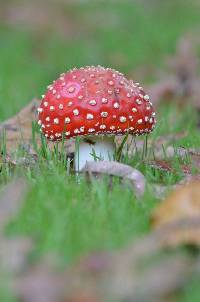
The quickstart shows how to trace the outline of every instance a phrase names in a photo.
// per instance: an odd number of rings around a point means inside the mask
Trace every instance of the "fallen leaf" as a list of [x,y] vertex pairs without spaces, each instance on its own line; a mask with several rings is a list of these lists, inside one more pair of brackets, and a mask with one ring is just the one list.
[[178,219],[177,220],[159,227],[160,231],[160,235],[162,232],[162,240],[161,244],[163,247],[174,248],[178,246],[185,245],[190,245],[198,247],[200,247],[200,215],[196,215],[198,216]]
[[[179,172],[173,166],[171,161],[169,160],[153,160],[149,161],[145,161],[146,165],[147,165],[153,168],[154,169],[167,172],[175,173]],[[192,171],[192,169],[191,165],[187,164],[189,165],[184,164],[180,164],[179,167],[179,168],[182,173],[187,175],[187,174],[191,175]]]
[[[172,296],[185,285],[188,281],[194,268],[194,262],[189,257],[185,257],[182,255],[165,256],[160,260],[154,260],[153,264],[146,267],[145,266],[142,262],[141,258],[137,258],[138,262],[136,264],[134,255],[131,262],[126,263],[124,267],[116,265],[115,269],[109,281],[107,280],[108,288],[106,288],[109,297],[111,301],[142,301],[144,302],[165,301],[166,297]],[[118,260],[124,261],[120,257]]]
[[145,179],[142,173],[139,171],[127,165],[113,161],[102,161],[94,162],[90,161],[92,162],[87,162],[85,166],[82,170],[82,172],[88,173],[91,178],[94,174],[101,174],[113,176],[117,176],[123,179],[131,181],[133,184],[136,194],[139,195],[143,194],[145,189]]
[[160,227],[160,226],[183,218],[196,217],[200,215],[200,181],[194,181],[187,184],[179,187],[166,198],[154,211],[152,216],[153,226],[156,227]]
[[34,100],[13,117],[4,122],[0,124],[0,133],[3,133],[4,130],[6,134],[6,147],[8,152],[15,150],[19,145],[20,144],[25,144],[29,145],[31,144],[32,136],[32,122],[36,120],[37,118],[37,114],[36,110],[39,104],[39,100],[35,99]]
[[146,161],[146,165],[150,166],[152,168],[162,171],[171,172],[175,172],[175,170],[172,166],[170,162],[162,160],[155,160],[151,161]]

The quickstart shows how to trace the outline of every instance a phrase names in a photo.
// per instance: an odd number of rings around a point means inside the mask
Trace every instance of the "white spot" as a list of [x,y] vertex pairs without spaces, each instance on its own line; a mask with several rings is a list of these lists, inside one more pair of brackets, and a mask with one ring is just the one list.
[[80,94],[78,97],[79,100],[82,100],[83,98],[82,94],[81,96]]
[[143,96],[144,100],[148,101],[150,99],[149,94],[148,96],[147,94]]
[[59,104],[59,109],[63,110],[62,109],[64,108],[63,104]]
[[108,103],[108,99],[106,98],[102,98],[102,102],[103,104]]
[[94,118],[93,114],[88,113],[86,117],[87,119],[88,120],[92,120]]
[[61,137],[62,136],[61,133],[56,133],[55,136],[57,137]]
[[70,135],[70,131],[68,131],[64,133],[66,134],[64,135],[69,136]]
[[108,116],[108,112],[101,112],[101,117],[107,117]]
[[74,134],[76,134],[80,133],[79,129],[76,128],[74,131]]
[[55,109],[55,107],[54,106],[50,106],[50,111],[54,111]]
[[59,99],[61,98],[61,95],[59,93],[56,98]]
[[46,107],[48,106],[48,102],[46,100],[44,103],[45,108]]
[[43,108],[40,107],[37,109],[38,113],[42,113],[43,112]]
[[113,86],[114,84],[114,82],[112,81],[108,81],[108,85]]
[[115,102],[113,106],[115,109],[118,109],[120,106],[118,102]]
[[142,119],[138,119],[137,123],[140,124],[144,123],[143,122],[143,120]]
[[79,110],[78,109],[74,109],[73,112],[73,113],[75,116],[79,115]]
[[131,94],[129,93],[127,93],[127,97],[130,98],[131,96]]
[[110,96],[113,92],[112,90],[111,90],[109,90],[107,91]]
[[43,100],[45,96],[45,95],[40,96],[42,97]]
[[106,129],[106,125],[102,124],[102,126],[101,124],[99,128],[103,130],[104,129]]
[[137,110],[134,106],[132,109],[133,114],[134,113],[138,111]]
[[81,127],[80,128],[80,132],[84,132],[84,128],[86,127],[83,126]]
[[55,89],[51,92],[55,95],[56,94],[56,90]]
[[75,87],[73,86],[72,86],[68,88],[68,92],[71,93],[73,93],[75,91]]
[[155,112],[152,112],[152,117],[155,117],[156,113],[155,115]]
[[69,122],[71,121],[69,117],[66,117],[65,120],[65,124],[71,123]]
[[135,102],[139,105],[143,104],[141,103],[143,102],[139,99],[135,99],[137,100]]
[[121,115],[119,119],[121,123],[125,123],[126,121],[126,117],[122,116]]
[[65,86],[66,84],[64,81],[61,85],[61,86]]
[[59,119],[57,118],[54,119],[54,124],[59,124]]
[[73,79],[77,79],[77,76],[75,75],[73,75]]
[[95,132],[95,129],[93,128],[89,128],[88,131],[90,133]]
[[41,125],[42,123],[42,121],[40,120],[38,120],[38,125]]
[[93,106],[97,104],[96,100],[91,100],[90,99],[89,104]]
[[90,74],[90,77],[93,78],[96,76],[94,74]]
[[72,106],[73,103],[71,101],[69,102],[68,103],[68,107]]
[[145,122],[148,122],[149,118],[148,116],[145,116],[145,120],[144,118]]
[[48,122],[50,121],[50,117],[48,115],[48,118],[47,116],[45,120]]
[[83,83],[87,80],[84,78],[83,78],[81,79],[81,83]]
[[111,131],[112,130],[115,130],[115,126],[110,126]]
[[151,117],[149,120],[149,123],[153,123],[153,119]]

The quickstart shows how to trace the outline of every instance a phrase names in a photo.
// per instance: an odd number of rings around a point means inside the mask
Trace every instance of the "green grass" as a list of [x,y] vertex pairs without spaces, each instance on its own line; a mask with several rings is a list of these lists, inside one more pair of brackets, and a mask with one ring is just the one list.
[[[184,33],[200,25],[199,16],[199,10],[188,2],[170,0],[156,5],[153,0],[151,8],[125,1],[112,4],[108,0],[103,6],[96,1],[85,4],[71,4],[66,10],[66,14],[70,14],[80,23],[80,34],[75,37],[63,38],[60,34],[53,31],[40,33],[33,29],[25,29],[0,25],[0,58],[1,62],[0,75],[0,122],[14,114],[34,97],[38,97],[45,91],[45,87],[62,72],[74,66],[97,64],[109,66],[134,75],[134,68],[145,64],[154,66],[159,69],[163,67],[163,58],[174,51],[177,39]],[[114,250],[127,245],[130,240],[134,240],[150,230],[149,219],[153,208],[158,202],[149,186],[142,200],[137,200],[129,187],[120,186],[118,179],[114,180],[113,188],[109,190],[107,178],[88,184],[83,178],[78,185],[75,175],[67,175],[65,165],[65,156],[59,158],[57,151],[51,152],[43,144],[43,149],[38,150],[39,161],[36,165],[28,168],[20,167],[13,170],[8,165],[4,165],[0,174],[0,183],[2,184],[20,175],[26,176],[30,189],[25,199],[23,208],[19,214],[9,225],[6,230],[8,236],[20,235],[24,234],[33,237],[35,241],[35,247],[31,256],[37,261],[44,253],[53,252],[58,254],[61,262],[68,265],[84,254],[98,250]],[[158,116],[158,125],[151,137],[154,141],[161,136],[188,130],[187,136],[175,142],[174,146],[200,147],[200,139],[195,110],[189,106],[181,109],[172,103],[159,109]],[[141,155],[137,154],[131,158],[123,157],[122,162],[132,165],[142,171],[150,184],[156,182],[168,185],[172,184],[183,177],[182,172],[178,171],[176,175],[169,173],[156,172],[141,162]],[[183,293],[185,301],[195,302],[195,296],[199,294],[198,289],[194,280],[195,293],[194,299],[188,300],[188,295],[192,290],[192,286],[188,286]],[[173,160],[174,166],[179,167],[181,162],[176,156]],[[18,150],[18,157],[25,151]],[[4,297],[1,301],[13,301]],[[85,31],[81,29],[81,24],[85,25]],[[153,77],[146,80],[151,81]]]
[[[108,189],[108,181],[101,181],[93,183],[89,185],[83,180],[78,185],[73,177],[67,178],[64,170],[62,173],[53,169],[52,173],[43,174],[35,184],[32,183],[32,187],[27,197],[25,205],[18,218],[14,223],[10,225],[10,230],[20,234],[31,235],[36,239],[37,244],[35,252],[37,256],[49,251],[56,252],[60,254],[62,260],[68,263],[89,251],[108,250],[118,248],[127,243],[129,239],[133,239],[139,235],[148,231],[149,227],[149,219],[150,210],[155,202],[153,196],[144,198],[149,202],[137,201],[133,194],[132,190],[123,187],[116,181],[112,190]],[[121,194],[123,189],[123,199]]]

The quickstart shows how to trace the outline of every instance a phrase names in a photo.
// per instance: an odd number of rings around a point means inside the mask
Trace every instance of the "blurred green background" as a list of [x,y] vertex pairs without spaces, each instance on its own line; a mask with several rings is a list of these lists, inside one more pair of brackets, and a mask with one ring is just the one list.
[[138,70],[146,70],[145,82],[153,80],[153,71],[163,65],[163,58],[168,54],[174,52],[177,40],[184,33],[197,28],[200,24],[200,2],[196,0],[170,0],[166,1],[152,0],[133,1],[129,0],[110,0],[104,1],[96,0],[92,1],[76,0],[72,1],[56,0],[43,1],[0,0],[0,116],[0,121],[14,114],[34,97],[39,97],[45,90],[47,85],[61,73],[74,66],[79,67],[83,65],[98,64],[115,68],[127,74],[134,79],[140,82],[141,74]]

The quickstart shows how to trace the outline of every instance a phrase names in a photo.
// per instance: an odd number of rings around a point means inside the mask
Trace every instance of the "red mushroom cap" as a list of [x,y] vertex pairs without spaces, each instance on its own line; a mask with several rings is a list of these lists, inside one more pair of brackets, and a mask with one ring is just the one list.
[[74,69],[64,74],[61,74],[59,78],[50,85],[38,109],[39,115],[39,119],[38,123],[47,139],[54,140],[61,140],[63,135],[67,138],[84,135],[105,134],[110,134],[121,135],[127,133],[139,135],[151,132],[155,126],[155,113],[148,96],[140,85],[126,79],[124,75],[112,69],[99,66],[95,67],[92,66],[78,69]]

